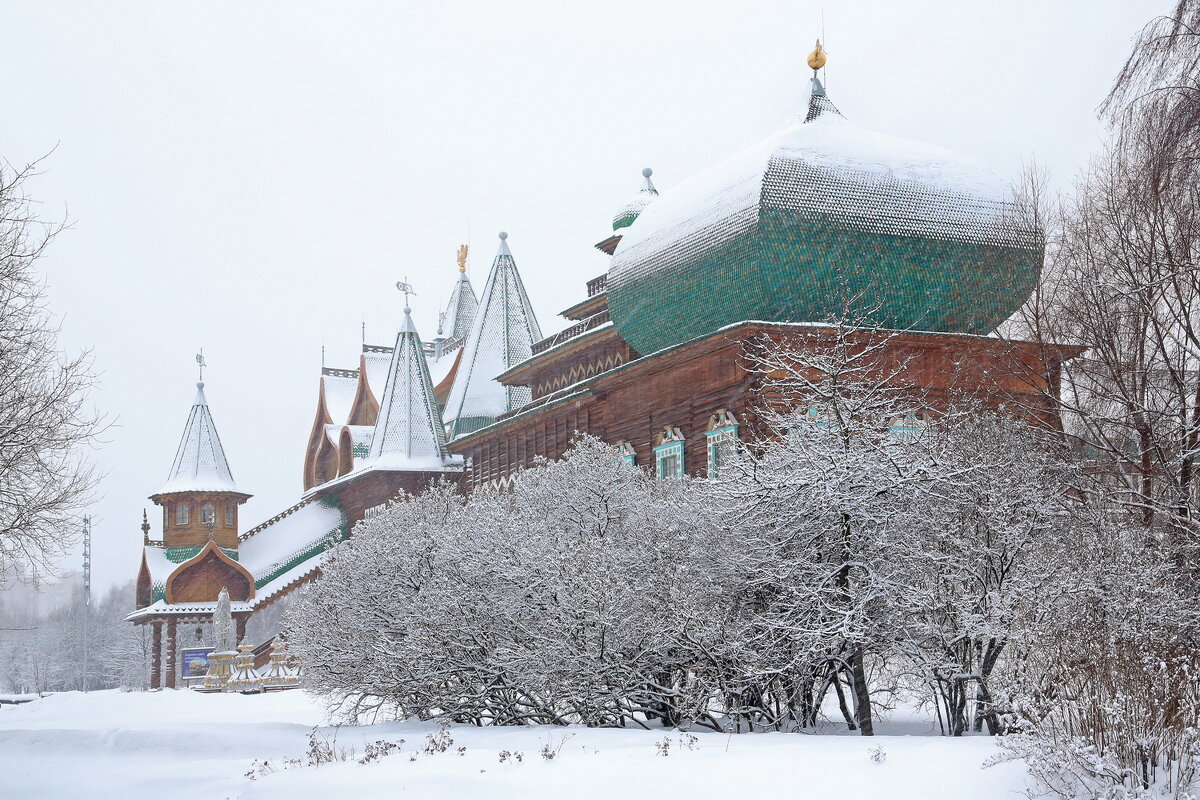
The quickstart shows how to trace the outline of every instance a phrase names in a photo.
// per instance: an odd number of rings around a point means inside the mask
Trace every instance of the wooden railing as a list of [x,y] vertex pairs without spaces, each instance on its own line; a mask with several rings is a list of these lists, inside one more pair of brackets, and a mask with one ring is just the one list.
[[607,309],[553,335],[533,344],[532,349],[532,354],[537,354],[588,331],[598,327],[610,321],[610,316]]

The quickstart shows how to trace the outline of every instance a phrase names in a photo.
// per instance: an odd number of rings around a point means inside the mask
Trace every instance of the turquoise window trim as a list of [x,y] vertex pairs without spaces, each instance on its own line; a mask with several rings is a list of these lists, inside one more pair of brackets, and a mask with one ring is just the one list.
[[896,438],[902,440],[909,440],[918,437],[924,428],[924,421],[919,414],[909,412],[901,419],[895,419],[889,428],[889,433]]
[[710,478],[718,476],[721,460],[721,446],[725,443],[731,443],[736,447],[738,440],[738,431],[739,427],[736,423],[705,432],[706,439],[708,460],[707,473]]
[[[654,446],[656,475],[659,480],[677,477],[682,477],[685,471],[685,452],[683,440],[677,440]],[[674,458],[674,465],[670,462]]]
[[804,422],[815,427],[827,427],[829,423],[819,408],[809,407],[804,411]]

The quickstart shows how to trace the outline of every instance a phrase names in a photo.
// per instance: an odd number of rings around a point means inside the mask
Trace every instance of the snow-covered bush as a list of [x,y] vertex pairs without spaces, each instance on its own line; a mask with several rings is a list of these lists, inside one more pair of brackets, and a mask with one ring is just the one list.
[[462,722],[506,724],[583,722],[590,725],[625,725],[636,719],[659,717],[674,725],[708,705],[688,695],[686,673],[693,658],[681,649],[677,631],[698,617],[696,592],[711,583],[714,570],[705,566],[706,532],[712,527],[701,504],[687,499],[696,491],[690,481],[659,483],[620,460],[610,446],[584,436],[564,459],[528,470],[506,491],[483,489],[465,498],[446,485],[396,504],[357,528],[353,537],[331,553],[321,580],[299,597],[289,616],[290,640],[313,688],[333,692],[357,710],[374,706],[402,716],[443,714]]

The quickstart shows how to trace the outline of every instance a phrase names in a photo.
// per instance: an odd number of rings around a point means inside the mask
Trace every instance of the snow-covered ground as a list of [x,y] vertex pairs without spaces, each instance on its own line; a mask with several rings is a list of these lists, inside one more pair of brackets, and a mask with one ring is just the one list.
[[[428,737],[439,734],[436,724],[409,723],[321,729],[320,735],[358,753],[354,761],[282,770],[250,780],[245,775],[255,759],[305,758],[310,728],[325,723],[321,702],[299,691],[253,696],[200,694],[170,690],[151,693],[93,692],[54,695],[19,706],[0,706],[0,797],[63,798],[298,800],[305,798],[571,798],[748,796],[890,800],[961,800],[1015,798],[1025,785],[1025,773],[1017,763],[981,768],[997,750],[986,736],[953,740],[930,734],[930,725],[915,721],[884,723],[885,734],[868,739],[850,735],[751,734],[730,736],[697,732],[693,743],[678,732],[568,728],[449,728],[453,744],[441,752],[425,752]],[[358,764],[366,742],[405,739],[402,750],[369,765]],[[504,750],[523,753],[522,761],[499,759]],[[546,745],[559,751],[552,761],[539,755]],[[669,740],[668,756],[658,754],[663,740]],[[881,747],[882,760],[871,757]]]

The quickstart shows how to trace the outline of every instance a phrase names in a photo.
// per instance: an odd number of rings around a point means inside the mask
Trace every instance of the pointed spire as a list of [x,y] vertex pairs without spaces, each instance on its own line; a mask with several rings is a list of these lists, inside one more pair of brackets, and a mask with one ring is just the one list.
[[484,288],[479,309],[469,335],[446,406],[445,419],[452,438],[469,433],[494,421],[499,415],[524,405],[532,399],[529,387],[504,386],[494,378],[532,355],[532,346],[542,335],[507,242],[507,233],[501,232],[499,247]]
[[613,231],[630,226],[644,210],[659,194],[651,179],[653,171],[650,167],[645,167],[641,173],[644,179],[638,194],[617,211],[613,219]]
[[410,307],[404,309],[404,320],[396,339],[369,452],[368,458],[382,467],[397,469],[428,470],[439,469],[446,465],[450,458],[445,442],[441,416],[418,333],[412,320]]
[[803,122],[810,123],[823,116],[832,116],[843,117],[841,113],[828,97],[824,88],[819,79],[814,76],[811,80],[810,96],[806,116]]
[[842,116],[840,112],[827,96],[826,92],[818,76],[818,71],[827,64],[827,55],[819,39],[818,39],[813,50],[809,55],[807,59],[808,66],[814,71],[810,82],[810,95],[808,107],[804,123],[810,123],[825,114]]
[[203,382],[198,382],[196,396],[167,481],[159,494],[184,491],[216,491],[239,492],[231,474],[205,395]]
[[646,166],[641,173],[644,179],[640,192],[652,195],[657,196],[658,192],[651,179],[653,172],[652,168]]
[[446,308],[439,318],[438,335],[463,341],[469,333],[479,306],[478,300],[466,271],[467,245],[462,245],[458,252],[459,277],[456,281]]

